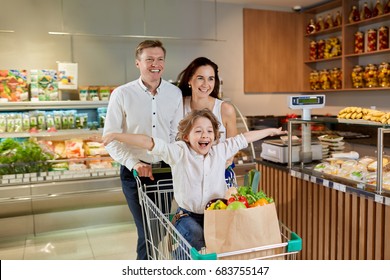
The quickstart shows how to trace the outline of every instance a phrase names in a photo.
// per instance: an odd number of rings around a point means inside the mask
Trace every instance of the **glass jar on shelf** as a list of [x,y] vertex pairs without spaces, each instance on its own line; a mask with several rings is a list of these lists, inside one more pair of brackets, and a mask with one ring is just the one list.
[[309,60],[316,60],[317,58],[317,44],[313,39],[310,43],[309,52]]
[[364,88],[364,74],[363,67],[359,65],[355,65],[353,69],[351,74],[352,82],[352,87],[355,88]]
[[389,63],[385,62],[382,62],[379,66],[378,71],[378,75],[377,73],[378,79],[378,83],[380,87],[390,87],[390,80],[389,82],[390,76],[390,70]]
[[389,30],[387,26],[383,26],[378,29],[378,50],[383,50],[389,48]]
[[322,40],[322,39],[317,42],[317,59],[324,59],[325,57],[325,40]]
[[330,73],[331,84],[331,88],[334,89],[341,89],[342,87],[342,73],[340,68],[335,67],[335,68],[332,69]]
[[378,80],[377,73],[378,69],[376,65],[374,64],[369,64],[365,67],[364,78],[366,87],[372,88],[374,87],[378,87]]
[[328,70],[326,69],[324,69],[320,71],[319,81],[320,83],[320,89],[325,90],[327,90],[331,88],[330,74]]
[[375,29],[369,29],[367,32],[367,52],[377,51],[377,30]]
[[364,51],[364,33],[360,31],[357,31],[354,35],[354,53],[363,53]]
[[319,72],[316,70],[312,70],[314,71],[311,71],[309,78],[310,89],[313,90],[317,90],[321,89],[321,87],[319,81]]

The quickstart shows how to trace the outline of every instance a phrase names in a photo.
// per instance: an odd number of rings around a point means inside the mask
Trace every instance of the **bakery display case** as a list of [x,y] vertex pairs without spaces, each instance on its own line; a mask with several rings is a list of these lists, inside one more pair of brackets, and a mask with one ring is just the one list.
[[[288,152],[289,156],[288,167],[292,176],[296,177],[342,191],[347,192],[358,193],[364,196],[373,198],[376,201],[390,206],[390,124],[361,119],[347,119],[332,117],[325,118],[313,118],[309,120],[293,119],[289,120],[288,127],[289,134],[288,141]],[[314,142],[321,143],[323,150],[323,155],[321,160],[306,159],[300,158],[296,161],[292,160],[293,148],[297,143],[297,137],[299,149],[303,150],[304,137],[309,137],[309,142]],[[314,126],[319,124],[325,126],[321,133],[309,133],[307,136],[302,133],[304,127],[309,127]]]

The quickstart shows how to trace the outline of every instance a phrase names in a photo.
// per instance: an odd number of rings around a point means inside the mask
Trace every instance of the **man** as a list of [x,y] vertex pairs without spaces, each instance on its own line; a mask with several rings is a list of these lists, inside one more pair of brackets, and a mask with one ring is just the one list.
[[[161,42],[157,40],[147,40],[140,43],[136,49],[135,56],[135,63],[140,72],[140,78],[117,88],[112,92],[108,106],[103,135],[114,132],[143,134],[164,139],[169,142],[173,142],[176,138],[178,123],[183,117],[182,95],[180,89],[168,82],[162,79],[165,63],[166,51]],[[148,154],[146,149],[140,149],[114,141],[105,147],[113,159],[121,164],[120,176],[122,184],[122,188],[137,228],[138,237],[137,246],[137,259],[143,260],[147,259],[147,255],[142,213],[139,202],[137,185],[132,170],[136,170],[143,184],[154,185],[161,179],[171,178],[171,173],[163,173],[153,174],[152,166],[169,167],[158,157]]]

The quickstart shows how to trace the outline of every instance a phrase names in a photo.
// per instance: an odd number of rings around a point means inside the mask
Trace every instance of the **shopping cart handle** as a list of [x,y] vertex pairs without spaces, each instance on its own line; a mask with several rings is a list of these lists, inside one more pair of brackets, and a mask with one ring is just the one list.
[[217,255],[216,253],[202,254],[197,251],[193,246],[190,251],[191,257],[194,260],[217,260]]
[[137,170],[133,169],[133,174],[134,178],[138,177],[138,173]]

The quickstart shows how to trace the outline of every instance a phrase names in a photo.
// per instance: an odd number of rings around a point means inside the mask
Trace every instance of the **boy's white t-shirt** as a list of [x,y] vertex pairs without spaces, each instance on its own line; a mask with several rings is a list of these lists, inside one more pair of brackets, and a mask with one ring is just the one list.
[[225,175],[225,166],[226,160],[230,158],[240,150],[246,148],[248,144],[244,136],[240,134],[234,137],[229,138],[224,142],[212,146],[209,153],[205,156],[198,154],[193,150],[183,141],[179,141],[169,144],[159,138],[154,138],[154,148],[150,153],[160,156],[166,163],[170,165],[172,170],[174,194],[177,204],[183,208],[194,213],[203,214],[205,205],[212,199],[224,197],[226,189]]

